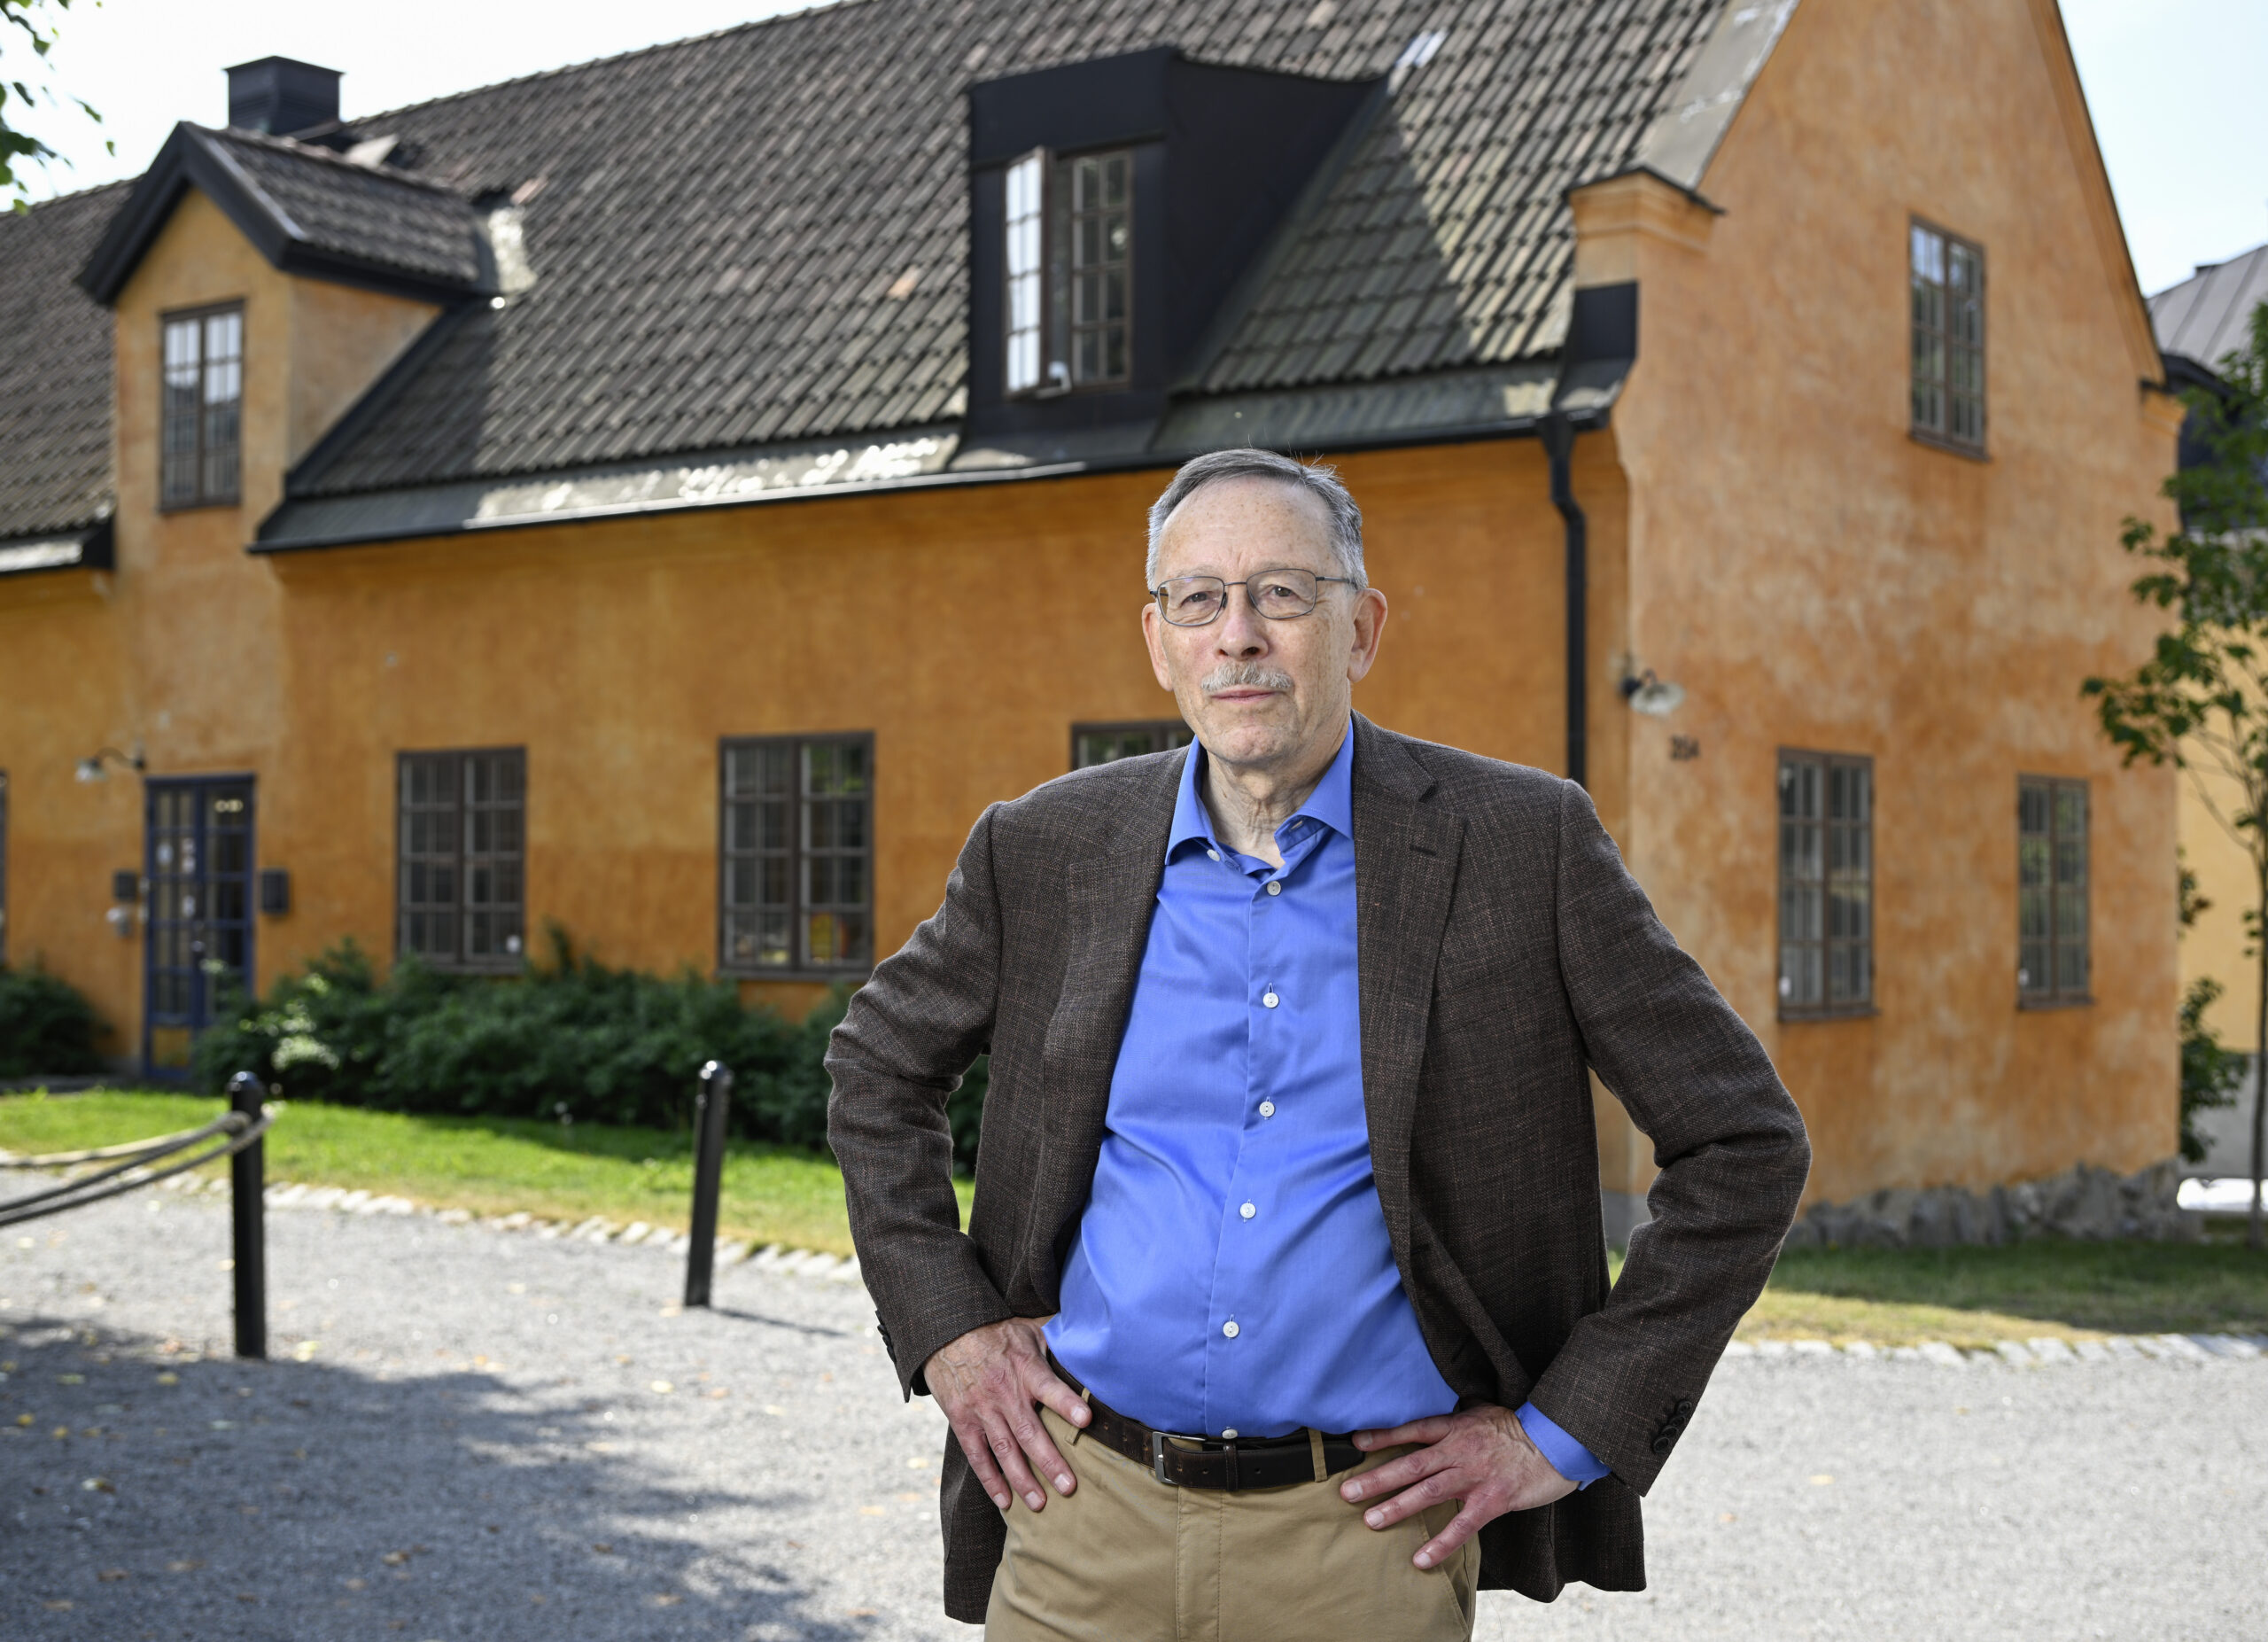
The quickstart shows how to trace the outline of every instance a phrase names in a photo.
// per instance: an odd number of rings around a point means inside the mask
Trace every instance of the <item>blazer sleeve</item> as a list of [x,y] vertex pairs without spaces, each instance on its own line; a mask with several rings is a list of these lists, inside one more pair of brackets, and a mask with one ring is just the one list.
[[993,878],[992,833],[996,805],[979,818],[949,879],[944,902],[897,953],[877,967],[832,1035],[826,1062],[832,1082],[828,1110],[828,1139],[843,1174],[852,1236],[881,1328],[906,1396],[927,1391],[922,1367],[939,1348],[968,1331],[1013,1314],[960,1224],[951,1179],[951,1137],[944,1103],[992,1033],[1001,952],[1001,922]]
[[1562,789],[1557,876],[1557,929],[1561,974],[1589,1062],[1653,1144],[1658,1175],[1648,1195],[1651,1222],[1633,1233],[1623,1270],[1604,1308],[1582,1319],[1530,1393],[1534,1402],[1643,1494],[1649,1488],[1685,1427],[1733,1330],[1762,1288],[1796,1211],[1809,1169],[1810,1150],[1802,1119],[1760,1043],[1658,919],[1581,788],[1567,782]]

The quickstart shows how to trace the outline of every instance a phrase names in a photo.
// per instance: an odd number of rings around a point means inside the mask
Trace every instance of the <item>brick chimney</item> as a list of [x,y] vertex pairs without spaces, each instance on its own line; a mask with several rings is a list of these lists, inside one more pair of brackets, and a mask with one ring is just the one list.
[[289,136],[338,121],[340,72],[282,57],[270,57],[229,68],[229,126],[274,136]]

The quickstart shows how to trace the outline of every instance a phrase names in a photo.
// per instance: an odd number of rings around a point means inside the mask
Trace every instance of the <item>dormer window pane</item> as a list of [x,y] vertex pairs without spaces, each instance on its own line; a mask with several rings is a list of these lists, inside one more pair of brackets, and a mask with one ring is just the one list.
[[1070,334],[1073,383],[1078,385],[1119,383],[1128,378],[1130,365],[1129,329],[1131,262],[1130,155],[1122,152],[1080,158],[1071,163],[1071,296]]
[[1014,163],[1007,171],[1006,222],[1006,385],[1009,393],[1029,392],[1040,386],[1044,321],[1043,307],[1045,156],[1044,151],[1036,151]]
[[243,313],[239,305],[167,317],[163,322],[160,452],[160,505],[168,509],[235,502],[238,499],[243,374]]

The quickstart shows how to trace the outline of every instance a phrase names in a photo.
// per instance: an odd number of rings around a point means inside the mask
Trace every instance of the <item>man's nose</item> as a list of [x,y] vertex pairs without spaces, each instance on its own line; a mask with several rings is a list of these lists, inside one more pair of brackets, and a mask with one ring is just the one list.
[[1267,620],[1254,607],[1247,587],[1232,583],[1227,590],[1227,603],[1217,625],[1216,646],[1223,654],[1247,658],[1266,652],[1270,646]]

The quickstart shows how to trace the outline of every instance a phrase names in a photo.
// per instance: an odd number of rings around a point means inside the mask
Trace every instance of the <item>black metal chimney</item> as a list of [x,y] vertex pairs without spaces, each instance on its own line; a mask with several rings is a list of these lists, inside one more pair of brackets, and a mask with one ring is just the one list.
[[288,136],[338,121],[340,72],[282,57],[270,57],[229,68],[229,126],[275,136]]

